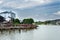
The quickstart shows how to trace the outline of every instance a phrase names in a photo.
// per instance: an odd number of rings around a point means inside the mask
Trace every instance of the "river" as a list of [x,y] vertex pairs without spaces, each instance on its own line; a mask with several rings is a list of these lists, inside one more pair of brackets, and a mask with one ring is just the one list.
[[60,40],[60,26],[58,25],[38,25],[40,26],[36,29],[31,29],[27,30],[29,29],[20,30],[16,29],[17,30],[4,30],[0,31],[0,40]]

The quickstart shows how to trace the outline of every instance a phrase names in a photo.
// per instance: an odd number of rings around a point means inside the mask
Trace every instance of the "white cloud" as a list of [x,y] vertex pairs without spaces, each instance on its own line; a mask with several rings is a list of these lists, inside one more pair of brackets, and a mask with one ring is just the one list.
[[60,11],[55,12],[57,13],[53,13],[56,15],[60,15]]
[[19,2],[19,0],[15,1],[6,2],[3,6],[5,6],[15,8],[26,8],[33,7],[38,5],[42,5],[43,3],[43,5],[48,3],[52,1],[50,0],[23,0]]
[[2,2],[4,1],[0,0],[0,4],[4,3]]

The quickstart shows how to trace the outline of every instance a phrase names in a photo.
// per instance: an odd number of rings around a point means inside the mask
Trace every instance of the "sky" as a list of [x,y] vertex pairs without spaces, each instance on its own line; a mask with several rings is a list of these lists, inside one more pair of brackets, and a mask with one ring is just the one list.
[[25,18],[32,18],[36,21],[42,21],[49,20],[60,19],[60,0],[0,0],[0,12],[5,11],[12,11],[16,14],[16,18],[19,18],[21,20]]

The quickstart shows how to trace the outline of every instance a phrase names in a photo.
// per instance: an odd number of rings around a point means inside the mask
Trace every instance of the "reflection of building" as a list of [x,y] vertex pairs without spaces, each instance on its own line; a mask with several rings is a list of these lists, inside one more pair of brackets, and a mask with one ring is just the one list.
[[4,18],[8,21],[12,19],[10,18],[15,18],[15,13],[14,13],[10,11],[4,11],[6,12],[1,12],[0,15],[4,17],[6,17]]

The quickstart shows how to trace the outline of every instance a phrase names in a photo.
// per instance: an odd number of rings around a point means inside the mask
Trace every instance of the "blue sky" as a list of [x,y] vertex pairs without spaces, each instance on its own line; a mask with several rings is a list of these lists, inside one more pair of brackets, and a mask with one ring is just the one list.
[[9,11],[14,11],[16,14],[18,19],[19,18],[21,20],[25,18],[32,18],[36,21],[40,21],[38,20],[42,21],[56,19],[60,19],[60,0],[0,0],[0,12],[8,10]]

